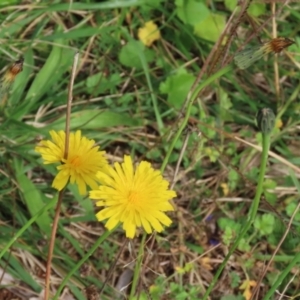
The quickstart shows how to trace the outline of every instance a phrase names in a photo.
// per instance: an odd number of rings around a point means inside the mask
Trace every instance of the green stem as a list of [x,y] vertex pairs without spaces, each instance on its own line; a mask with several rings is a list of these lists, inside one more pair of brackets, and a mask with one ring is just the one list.
[[72,269],[65,277],[63,281],[61,283],[53,299],[53,300],[57,300],[62,290],[63,289],[70,278],[82,265],[97,249],[99,246],[114,230],[109,231],[108,229],[95,243],[90,249],[82,258]]
[[262,192],[263,192],[263,186],[266,169],[268,157],[268,153],[270,145],[270,133],[268,134],[262,134],[262,156],[259,177],[256,192],[256,194],[250,209],[247,222],[240,233],[239,232],[238,237],[230,249],[224,260],[218,269],[204,296],[202,300],[206,300],[216,283],[220,275],[228,261],[231,256],[238,246],[241,240],[250,228],[256,216],[258,209]]
[[223,75],[232,70],[232,66],[229,65],[215,73],[200,84],[198,86],[194,91],[188,104],[185,116],[175,136],[172,141],[161,167],[162,174],[169,160],[171,154],[174,148],[176,143],[187,124],[190,116],[193,103],[196,98],[201,90]]
[[[268,300],[270,297],[271,296],[275,294],[275,290],[277,289],[284,279],[295,265],[300,261],[300,253],[298,252],[294,257],[293,259],[288,265],[280,274],[276,281],[272,285],[270,289],[264,297],[263,300]],[[296,299],[295,297],[294,299]]]
[[144,251],[145,242],[147,234],[145,233],[144,233],[140,244],[139,251],[137,259],[137,263],[136,263],[134,272],[132,284],[130,293],[129,300],[133,298],[136,291],[136,289],[138,282],[140,274],[141,267],[143,259],[143,255]]
[[0,260],[3,256],[18,238],[30,227],[32,223],[33,223],[45,212],[51,208],[55,205],[57,201],[57,197],[55,197],[37,213],[20,229],[8,243],[6,243],[4,247],[0,253]]

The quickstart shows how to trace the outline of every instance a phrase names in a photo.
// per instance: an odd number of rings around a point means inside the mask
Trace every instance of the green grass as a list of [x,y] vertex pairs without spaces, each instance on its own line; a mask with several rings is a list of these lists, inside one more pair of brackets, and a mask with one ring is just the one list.
[[[190,134],[176,178],[174,189],[178,196],[174,201],[177,208],[176,212],[168,214],[174,223],[162,233],[156,235],[152,250],[149,243],[144,248],[144,257],[151,255],[144,271],[143,285],[138,285],[141,299],[196,299],[202,299],[224,258],[245,226],[256,191],[260,169],[262,136],[255,124],[256,113],[262,108],[271,108],[283,123],[273,131],[264,184],[257,216],[249,228],[209,294],[212,299],[232,300],[243,299],[243,291],[239,287],[248,279],[258,282],[263,268],[271,258],[299,201],[300,186],[298,180],[300,167],[299,150],[299,37],[297,30],[300,19],[297,3],[289,3],[276,18],[278,36],[284,36],[296,41],[283,55],[265,57],[245,70],[239,70],[233,64],[223,72],[220,63],[225,51],[211,75],[206,72],[197,86],[200,93],[191,107],[187,106],[181,115],[180,110],[190,90],[235,6],[234,1],[215,1],[175,1],[143,0],[67,3],[59,0],[25,5],[18,1],[8,1],[0,6],[0,78],[5,72],[6,68],[23,55],[25,61],[23,70],[16,78],[0,116],[0,263],[7,279],[9,274],[13,277],[1,283],[0,298],[7,292],[29,298],[43,291],[46,264],[57,193],[50,185],[57,171],[53,165],[45,165],[34,149],[40,139],[49,139],[49,130],[64,130],[68,90],[74,54],[78,51],[80,56],[73,92],[71,131],[80,129],[85,136],[98,142],[108,154],[110,162],[121,161],[125,153],[130,155],[135,161],[148,160],[157,169],[164,168],[164,175],[170,182],[174,175],[186,135]],[[95,285],[96,295],[109,275],[109,269],[116,263],[100,299],[116,299],[118,281],[124,279],[121,274],[128,268],[133,270],[142,239],[142,234],[126,246],[118,259],[118,254],[126,238],[121,227],[108,236],[104,224],[96,221],[94,201],[78,194],[77,187],[69,185],[63,199],[52,263],[51,290],[55,292],[67,275],[71,275],[66,285],[75,299],[90,299],[86,294]],[[300,267],[295,255],[300,251],[299,212],[292,223],[287,236],[262,280],[258,298],[275,297],[276,291],[297,300],[299,276],[293,272]],[[162,38],[149,47],[144,46],[137,38],[138,29],[152,19],[159,27]],[[228,51],[231,57],[253,32],[251,25],[243,19],[238,21],[235,15],[230,24],[240,22]],[[271,13],[270,5],[257,5],[250,7],[248,13],[260,25]],[[272,21],[256,34],[265,42],[272,36]],[[191,131],[187,131],[180,125],[184,117]],[[254,37],[248,45],[256,45],[259,41]],[[130,287],[121,292],[129,297]],[[19,288],[20,281],[27,291]],[[85,262],[77,268],[82,258]],[[216,242],[222,243],[213,249]]]

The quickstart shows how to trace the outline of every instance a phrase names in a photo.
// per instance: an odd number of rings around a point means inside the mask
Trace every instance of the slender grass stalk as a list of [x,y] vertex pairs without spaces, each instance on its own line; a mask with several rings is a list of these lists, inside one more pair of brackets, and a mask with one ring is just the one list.
[[82,258],[71,270],[65,277],[61,283],[53,299],[53,300],[57,300],[60,294],[68,281],[71,277],[80,267],[85,262],[89,259],[89,258],[104,240],[106,240],[111,233],[115,231],[113,230],[109,231],[107,230],[93,245],[90,249]]
[[[300,208],[300,204],[299,202],[291,217],[287,226],[286,230],[281,238],[281,239],[277,245],[268,263],[264,268],[256,285],[252,291],[251,299],[248,300],[256,299],[255,298],[256,293],[258,293],[260,286],[261,283],[272,263],[281,246],[285,240],[290,230],[295,217],[298,212]],[[300,193],[300,186],[298,181],[296,178],[295,174],[290,169],[290,175],[299,193]]]
[[[264,297],[263,300],[268,300],[274,293],[275,295],[275,290],[279,287],[284,279],[295,265],[299,262],[300,262],[300,253],[297,253],[287,266],[280,274],[277,279],[272,285],[270,289]],[[298,193],[300,193],[300,188],[299,183],[294,173],[291,169],[289,173],[291,177],[295,186],[297,187]],[[297,212],[297,210],[296,208],[291,218],[290,223],[292,223],[293,219],[293,218]],[[299,203],[297,207],[298,209]]]
[[0,260],[3,256],[13,244],[31,225],[32,224],[44,213],[50,209],[55,205],[57,201],[57,197],[55,197],[50,201],[25,224],[19,231],[15,233],[13,237],[10,241],[6,243],[4,247],[0,253]]
[[55,241],[58,224],[60,214],[60,210],[63,199],[63,190],[58,193],[58,199],[55,210],[55,214],[52,227],[48,252],[45,277],[45,290],[44,299],[47,300],[49,299],[50,289],[51,265],[52,267],[52,258],[55,245]]
[[227,65],[227,66],[221,69],[217,72],[212,75],[200,84],[199,85],[194,91],[188,103],[186,112],[185,116],[170,145],[167,153],[161,167],[162,174],[169,160],[171,154],[182,132],[186,126],[188,122],[190,116],[193,103],[196,98],[201,90],[210,84],[214,81],[222,76],[232,70],[232,66],[231,65]]
[[[284,279],[295,265],[300,262],[300,252],[298,252],[287,266],[281,273],[277,279],[272,285],[267,293],[264,297],[263,300],[268,300],[275,292]],[[295,297],[294,299],[296,299]]]
[[140,244],[139,251],[138,255],[137,260],[134,271],[132,284],[130,294],[129,299],[133,299],[134,295],[135,294],[138,282],[138,280],[140,277],[140,272],[142,263],[144,256],[143,254],[144,252],[145,243],[147,234],[145,233],[144,233]]
[[[262,155],[261,160],[260,171],[257,186],[255,197],[253,201],[248,215],[248,219],[245,225],[242,229],[234,243],[229,250],[229,251],[225,258],[219,267],[205,294],[204,295],[202,300],[206,300],[216,283],[220,275],[227,263],[231,256],[238,246],[240,242],[252,225],[255,219],[258,209],[260,201],[261,196],[263,191],[263,186],[266,169],[268,157],[268,153],[270,146],[270,140],[272,129],[274,126],[275,117],[273,111],[267,109],[262,110],[262,114],[261,118],[258,122],[262,133]],[[271,116],[267,115],[270,111],[272,112],[272,120],[268,119]]]

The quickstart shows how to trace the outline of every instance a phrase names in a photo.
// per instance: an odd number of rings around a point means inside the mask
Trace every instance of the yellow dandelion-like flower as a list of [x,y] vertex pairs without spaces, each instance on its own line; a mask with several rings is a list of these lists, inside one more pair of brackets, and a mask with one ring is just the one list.
[[123,223],[123,228],[128,238],[134,238],[137,227],[143,227],[147,233],[151,233],[153,229],[160,233],[163,229],[163,225],[168,226],[173,222],[164,212],[175,210],[169,201],[176,196],[176,192],[168,189],[169,182],[162,178],[161,172],[153,169],[150,163],[143,161],[134,169],[130,156],[124,156],[124,161],[122,164],[116,163],[105,172],[98,172],[97,176],[99,181],[102,185],[96,190],[90,191],[90,198],[97,200],[96,205],[106,207],[96,214],[97,219],[100,221],[107,219],[106,227],[110,230],[116,227],[119,223]]
[[94,147],[96,141],[87,139],[86,137],[81,136],[81,131],[76,131],[76,133],[70,133],[69,140],[69,147],[68,158],[64,160],[65,144],[65,132],[61,130],[57,132],[52,130],[50,133],[52,140],[44,140],[34,149],[41,154],[45,164],[60,163],[62,164],[56,167],[59,171],[51,186],[60,191],[67,185],[68,181],[73,184],[76,183],[79,189],[79,193],[83,196],[86,192],[86,185],[95,190],[98,186],[96,173],[108,167],[108,163],[105,157],[105,151],[98,151],[99,146]]
[[161,38],[159,29],[158,28],[156,24],[152,21],[147,21],[149,22],[146,22],[144,27],[138,29],[138,37],[141,42],[145,45],[147,46],[151,46],[153,42],[160,39]]

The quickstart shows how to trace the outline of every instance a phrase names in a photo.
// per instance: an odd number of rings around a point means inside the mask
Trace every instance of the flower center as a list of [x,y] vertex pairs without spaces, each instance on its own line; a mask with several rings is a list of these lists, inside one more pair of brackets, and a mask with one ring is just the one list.
[[70,161],[70,164],[74,166],[75,167],[77,167],[81,165],[81,160],[79,156],[77,156],[73,157]]
[[140,196],[139,198],[139,193],[135,191],[129,191],[128,198],[129,202],[132,204],[136,204],[138,203]]

